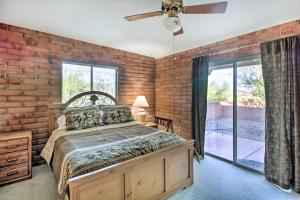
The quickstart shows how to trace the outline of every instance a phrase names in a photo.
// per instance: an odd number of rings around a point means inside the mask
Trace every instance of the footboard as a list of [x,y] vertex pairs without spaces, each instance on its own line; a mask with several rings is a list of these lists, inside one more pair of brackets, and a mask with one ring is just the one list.
[[143,200],[152,200],[165,199],[167,198],[178,190],[190,186],[193,182],[193,141],[187,141],[182,144],[176,145],[130,160],[87,174],[73,178],[68,181],[70,194],[70,200]]

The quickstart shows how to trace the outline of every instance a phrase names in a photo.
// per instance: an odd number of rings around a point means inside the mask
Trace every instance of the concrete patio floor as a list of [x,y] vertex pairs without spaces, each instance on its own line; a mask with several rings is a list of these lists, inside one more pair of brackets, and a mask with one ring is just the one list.
[[[206,133],[205,142],[205,146],[206,152],[229,160],[233,160],[233,139],[232,135],[222,134],[218,132],[211,131],[207,131]],[[264,163],[264,155],[265,147],[264,142],[257,141],[238,137],[237,146],[237,159],[240,160],[246,160],[255,161],[260,163]]]

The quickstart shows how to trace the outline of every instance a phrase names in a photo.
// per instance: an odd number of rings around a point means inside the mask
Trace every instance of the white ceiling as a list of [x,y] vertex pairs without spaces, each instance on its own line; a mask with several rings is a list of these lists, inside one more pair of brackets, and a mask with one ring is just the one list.
[[[123,19],[124,16],[146,12],[160,10],[161,4],[161,0],[0,0],[0,22],[46,32],[92,43],[111,47],[146,55],[157,58],[165,56],[173,53],[172,46],[172,35],[163,28],[162,23],[163,17],[158,17],[132,22],[128,22]],[[175,52],[182,51],[228,38],[261,29],[292,20],[300,19],[300,0],[228,0],[229,4],[228,9],[226,14],[209,15],[180,15],[181,20],[185,31],[185,34],[175,38]],[[184,0],[184,5],[202,4],[220,1],[223,0]]]

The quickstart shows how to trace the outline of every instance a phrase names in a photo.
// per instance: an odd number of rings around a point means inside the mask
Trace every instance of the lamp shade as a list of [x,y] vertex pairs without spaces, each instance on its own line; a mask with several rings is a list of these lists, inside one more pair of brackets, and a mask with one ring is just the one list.
[[134,102],[133,105],[135,107],[149,107],[149,105],[147,101],[145,96],[137,96],[137,97]]

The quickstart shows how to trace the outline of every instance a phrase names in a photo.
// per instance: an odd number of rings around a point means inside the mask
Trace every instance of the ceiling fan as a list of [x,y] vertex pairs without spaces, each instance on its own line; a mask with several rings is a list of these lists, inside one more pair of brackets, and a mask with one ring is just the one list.
[[167,13],[168,17],[164,19],[163,24],[165,28],[172,32],[174,36],[180,35],[184,33],[178,14],[182,13],[185,14],[208,14],[225,13],[227,8],[228,3],[226,2],[222,2],[206,4],[201,5],[183,6],[183,0],[162,0],[162,4],[161,11],[158,11],[140,14],[130,16],[126,16],[125,19],[129,21],[133,21],[157,16],[161,16]]

